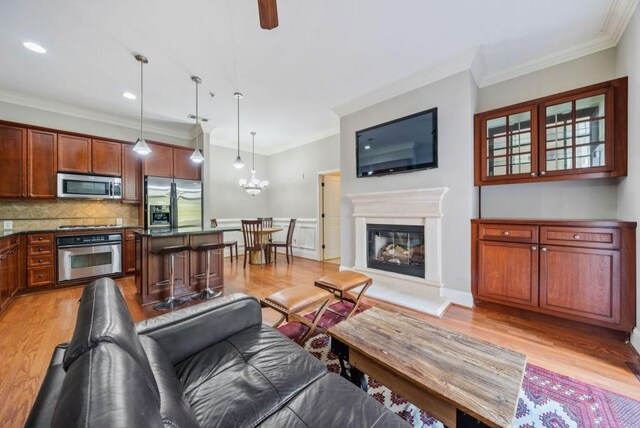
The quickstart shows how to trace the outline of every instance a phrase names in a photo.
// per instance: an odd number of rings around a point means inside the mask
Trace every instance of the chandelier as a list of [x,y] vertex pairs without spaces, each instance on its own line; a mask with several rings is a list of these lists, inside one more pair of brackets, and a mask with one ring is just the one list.
[[251,132],[252,138],[252,163],[251,178],[248,180],[244,179],[240,179],[239,182],[240,187],[246,191],[250,196],[255,196],[261,193],[262,190],[268,186],[269,182],[265,180],[261,182],[255,175],[255,138],[256,132]]

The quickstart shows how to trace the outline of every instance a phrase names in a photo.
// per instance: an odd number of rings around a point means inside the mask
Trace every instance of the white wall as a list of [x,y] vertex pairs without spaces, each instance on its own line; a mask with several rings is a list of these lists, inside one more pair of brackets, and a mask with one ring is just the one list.
[[[470,72],[464,72],[342,117],[340,122],[341,156],[342,231],[341,236],[341,265],[353,267],[355,258],[353,208],[346,194],[445,186],[450,188],[443,201],[444,216],[442,223],[444,295],[447,290],[470,297],[470,220],[475,214],[475,190],[473,186],[473,115],[475,107],[477,89]],[[379,177],[356,178],[355,143],[355,131],[427,109],[438,107],[438,139],[439,165],[437,169]]]
[[[617,61],[618,72],[620,76],[628,76],[628,119],[628,176],[622,180],[618,189],[618,217],[623,220],[638,221],[640,211],[640,81],[640,9],[636,9],[635,13],[630,22],[618,46]],[[640,287],[636,286],[636,296],[637,326],[632,336],[632,343],[638,352],[640,352]],[[640,263],[636,263],[636,271],[640,273]],[[638,238],[635,245],[640,249],[640,242]]]
[[[569,181],[536,183],[513,185],[483,186],[481,217],[514,218],[614,219],[618,216],[618,200],[617,193],[618,179],[592,179]],[[616,49],[612,48],[520,77],[479,89],[478,94],[478,112],[489,110],[613,79],[617,77],[616,60]]]

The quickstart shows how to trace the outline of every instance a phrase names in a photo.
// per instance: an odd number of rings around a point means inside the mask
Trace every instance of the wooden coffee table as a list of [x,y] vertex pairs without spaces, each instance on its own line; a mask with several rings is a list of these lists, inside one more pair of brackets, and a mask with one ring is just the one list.
[[[326,331],[331,337],[332,349],[341,359],[350,362],[352,375],[350,380],[365,389],[362,372],[366,373],[450,427],[473,426],[510,427],[514,416],[526,362],[525,355],[464,335],[433,326],[427,322],[402,313],[388,311],[373,307],[340,323]],[[341,374],[347,378],[344,368]]]

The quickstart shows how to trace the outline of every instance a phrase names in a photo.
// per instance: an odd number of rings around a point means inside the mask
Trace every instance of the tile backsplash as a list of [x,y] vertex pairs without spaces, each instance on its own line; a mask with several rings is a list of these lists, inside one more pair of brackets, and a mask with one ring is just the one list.
[[30,200],[28,201],[0,201],[0,231],[3,227],[3,220],[12,220],[14,230],[40,228],[45,229],[54,228],[64,225],[94,225],[117,224],[119,218],[125,226],[139,225],[138,216],[139,204],[124,204],[118,201],[57,200],[46,201]]

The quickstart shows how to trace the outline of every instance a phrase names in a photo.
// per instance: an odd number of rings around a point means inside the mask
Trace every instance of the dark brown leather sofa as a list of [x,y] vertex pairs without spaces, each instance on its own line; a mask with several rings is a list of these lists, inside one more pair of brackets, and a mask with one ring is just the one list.
[[30,427],[263,427],[406,427],[404,422],[352,384],[327,370],[319,361],[274,329],[262,324],[259,301],[246,295],[236,294],[207,302],[134,324],[119,289],[111,279],[100,279],[85,287],[79,309],[75,331],[71,342],[56,348],[48,371],[26,425]]

